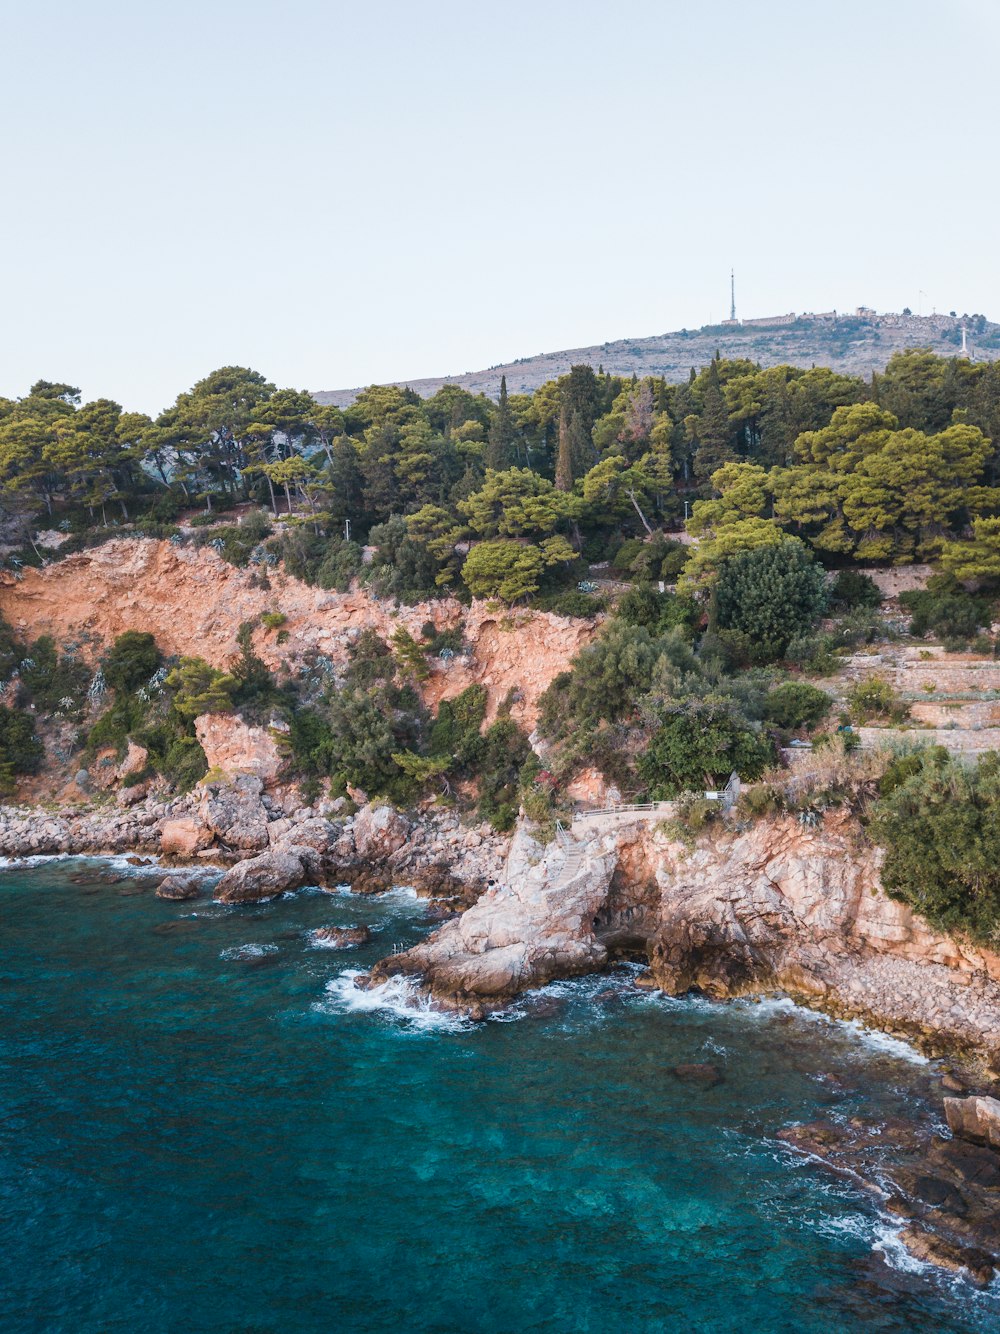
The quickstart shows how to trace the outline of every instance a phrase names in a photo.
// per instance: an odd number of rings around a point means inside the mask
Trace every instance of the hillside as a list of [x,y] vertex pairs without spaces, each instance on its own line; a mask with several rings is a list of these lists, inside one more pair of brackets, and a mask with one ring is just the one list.
[[[1000,359],[1000,325],[979,316],[880,314],[861,308],[853,314],[795,314],[717,325],[540,354],[482,370],[455,375],[393,382],[408,385],[426,398],[450,383],[496,399],[502,375],[506,376],[509,393],[529,393],[543,383],[568,372],[572,365],[587,364],[616,374],[659,375],[674,383],[686,379],[692,367],[704,366],[719,349],[725,358],[747,358],[766,367],[780,364],[823,365],[843,373],[866,376],[883,369],[894,352],[913,347],[928,347],[944,357],[956,356],[961,351],[963,321],[966,325],[969,350],[977,360]],[[359,392],[358,388],[316,391],[317,401],[346,407]]]

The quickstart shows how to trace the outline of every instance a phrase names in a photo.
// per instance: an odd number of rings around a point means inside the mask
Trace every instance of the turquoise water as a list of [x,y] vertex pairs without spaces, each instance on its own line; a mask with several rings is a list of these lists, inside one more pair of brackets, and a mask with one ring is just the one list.
[[[560,986],[510,1020],[465,1028],[357,991],[343,975],[426,932],[422,905],[403,892],[371,899],[304,891],[269,905],[236,908],[155,900],[150,881],[72,883],[85,864],[66,862],[5,871],[0,878],[0,1279],[2,1331],[314,1331],[651,1332],[974,1331],[998,1327],[1000,1302],[899,1259],[891,1228],[863,1193],[788,1154],[772,1137],[780,1125],[821,1115],[930,1114],[928,1068],[896,1044],[873,1045],[851,1030],[782,1006],[659,1000],[626,990],[627,972]],[[370,924],[372,945],[346,954],[312,947],[307,932],[316,925]],[[677,1081],[669,1066],[709,1059],[725,1078],[709,1090]]]

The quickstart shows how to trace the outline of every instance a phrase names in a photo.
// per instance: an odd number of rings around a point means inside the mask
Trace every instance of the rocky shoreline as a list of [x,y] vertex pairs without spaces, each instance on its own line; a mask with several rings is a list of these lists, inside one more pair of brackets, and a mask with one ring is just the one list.
[[377,892],[403,882],[458,909],[475,901],[491,879],[501,873],[509,840],[483,825],[468,827],[451,811],[429,812],[414,821],[385,804],[363,804],[357,809],[345,801],[307,804],[291,792],[284,799],[266,792],[261,779],[243,774],[234,779],[205,784],[193,793],[168,801],[152,795],[125,809],[109,801],[63,810],[0,806],[0,856],[15,859],[44,855],[67,856],[131,855],[155,858],[167,866],[191,866],[191,884],[196,884],[198,867],[228,867],[213,891],[222,901],[232,903],[259,901],[309,883],[327,887],[346,884],[358,892]]
[[[849,822],[834,818],[809,831],[788,820],[729,829],[691,846],[674,841],[662,830],[640,824],[543,845],[523,819],[512,837],[463,823],[452,810],[431,810],[411,819],[384,803],[304,802],[294,793],[268,793],[260,777],[247,774],[202,784],[194,793],[166,802],[151,794],[126,807],[108,801],[65,811],[0,806],[0,855],[132,855],[173,867],[156,892],[172,901],[204,894],[212,867],[212,896],[227,904],[257,902],[309,884],[375,893],[403,883],[434,900],[441,925],[411,950],[384,958],[356,983],[370,989],[400,974],[411,978],[435,1004],[480,1019],[548,981],[599,971],[620,958],[642,959],[648,966],[636,983],[677,996],[693,991],[719,998],[779,991],[838,1017],[858,1017],[915,1042],[932,1055],[958,1057],[961,1063],[943,1076],[942,1091],[980,1095],[946,1100],[951,1139],[919,1124],[866,1125],[833,1121],[786,1127],[776,1135],[786,1147],[853,1179],[878,1197],[884,1211],[906,1222],[899,1238],[915,1257],[986,1286],[1000,1268],[1000,1229],[994,1207],[1000,1196],[1000,1102],[991,1097],[1000,1065],[1000,960],[938,934],[879,892],[877,851],[860,843]],[[361,941],[336,930],[323,943],[343,949]]]

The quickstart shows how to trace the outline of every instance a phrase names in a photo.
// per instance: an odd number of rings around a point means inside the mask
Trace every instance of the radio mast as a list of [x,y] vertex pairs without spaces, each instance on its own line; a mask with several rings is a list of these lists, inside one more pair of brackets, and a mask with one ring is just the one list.
[[734,270],[731,268],[731,297],[730,320],[735,323],[736,320],[735,287]]

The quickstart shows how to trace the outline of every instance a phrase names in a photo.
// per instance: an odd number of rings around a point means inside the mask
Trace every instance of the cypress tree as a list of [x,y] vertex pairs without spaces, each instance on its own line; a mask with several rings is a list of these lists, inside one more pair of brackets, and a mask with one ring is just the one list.
[[485,461],[487,467],[496,470],[504,470],[512,464],[515,430],[512,413],[509,407],[506,377],[502,375],[498,404],[493,414],[489,432]]

